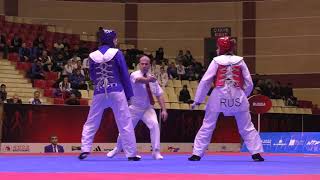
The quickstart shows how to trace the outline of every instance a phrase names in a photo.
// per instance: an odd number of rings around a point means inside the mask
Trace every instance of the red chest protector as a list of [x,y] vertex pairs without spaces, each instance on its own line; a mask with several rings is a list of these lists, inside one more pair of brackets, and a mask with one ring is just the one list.
[[[244,79],[242,73],[241,67],[238,65],[219,65],[217,71],[215,81],[214,83],[216,87],[223,87],[225,84],[225,82],[228,78],[233,80],[234,84],[234,87],[241,88],[243,88],[243,83]],[[230,69],[229,72],[229,77],[227,77],[228,69],[228,68]]]

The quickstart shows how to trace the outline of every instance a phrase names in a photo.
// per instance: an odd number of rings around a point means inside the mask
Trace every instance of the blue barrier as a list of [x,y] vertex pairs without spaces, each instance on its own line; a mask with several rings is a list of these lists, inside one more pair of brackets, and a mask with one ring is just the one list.
[[[263,146],[265,152],[276,153],[303,153],[320,154],[320,132],[303,132],[305,133],[297,132],[265,132],[260,134],[262,140]],[[243,144],[241,150],[241,152],[248,152],[247,148],[246,148],[245,144]]]

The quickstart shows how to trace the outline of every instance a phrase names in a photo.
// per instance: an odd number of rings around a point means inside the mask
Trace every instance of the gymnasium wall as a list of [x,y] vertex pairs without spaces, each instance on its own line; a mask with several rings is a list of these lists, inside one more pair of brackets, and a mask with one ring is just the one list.
[[4,14],[4,0],[0,0],[0,14]]
[[300,74],[307,73],[319,73],[320,58],[319,47],[320,38],[319,34],[320,30],[320,13],[319,9],[320,5],[320,1],[316,0],[301,1],[297,0],[285,0],[281,1],[271,1],[257,2],[256,5],[256,56],[256,72],[262,74],[285,74],[296,73]]
[[[217,3],[177,4],[174,3],[170,4],[138,4],[138,47],[142,49],[144,48],[155,49],[159,48],[160,46],[164,47],[167,56],[176,56],[179,49],[185,50],[190,49],[194,57],[198,57],[198,60],[203,61],[204,45],[203,39],[206,37],[210,37],[210,29],[213,27],[231,27],[233,36],[242,36],[242,3],[236,2],[228,2],[224,3]],[[241,45],[242,43],[240,40],[239,45],[240,54],[242,49]]]
[[30,0],[26,1],[19,1],[19,16],[24,17],[33,17],[33,22],[37,22],[51,24],[72,28],[74,33],[79,33],[86,32],[89,34],[95,34],[99,26],[102,26],[114,29],[118,32],[120,37],[124,37],[124,22],[123,22],[125,14],[124,11],[124,4],[116,3],[92,2],[75,2],[48,0],[45,1],[41,0]]

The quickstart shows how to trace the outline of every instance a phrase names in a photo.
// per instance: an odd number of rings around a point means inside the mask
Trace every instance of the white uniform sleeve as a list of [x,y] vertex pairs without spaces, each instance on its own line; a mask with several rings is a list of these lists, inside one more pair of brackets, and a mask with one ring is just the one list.
[[158,97],[162,95],[163,94],[163,90],[159,84],[157,80],[156,82],[152,83],[150,83],[150,87],[152,92],[154,96]]
[[135,83],[136,82],[136,78],[137,78],[135,75],[135,73],[131,73],[130,77],[131,83]]
[[201,103],[205,100],[205,96],[206,98],[208,92],[211,87],[212,83],[217,71],[218,65],[214,60],[210,63],[210,64],[206,72],[202,78],[199,84],[196,93],[194,102]]
[[244,80],[244,86],[243,84],[244,93],[246,94],[247,98],[251,93],[253,89],[253,84],[251,76],[247,66],[245,62],[243,60],[241,63],[242,73]]

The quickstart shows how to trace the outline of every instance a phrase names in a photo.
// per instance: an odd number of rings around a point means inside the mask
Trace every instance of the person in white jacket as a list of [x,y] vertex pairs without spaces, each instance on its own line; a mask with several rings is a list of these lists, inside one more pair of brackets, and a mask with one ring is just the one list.
[[213,82],[214,82],[215,86],[210,96],[206,106],[205,115],[202,126],[196,135],[194,143],[193,154],[188,160],[193,161],[199,161],[203,155],[209,144],[212,136],[213,130],[215,129],[217,120],[221,111],[226,116],[234,116],[236,120],[240,134],[249,151],[252,155],[252,159],[255,161],[264,161],[260,154],[263,152],[262,142],[259,135],[251,121],[248,98],[253,88],[253,82],[249,71],[242,57],[233,55],[235,44],[229,37],[222,37],[217,40],[217,50],[218,56],[213,59],[198,86],[194,101],[191,107],[193,108],[203,102]]

